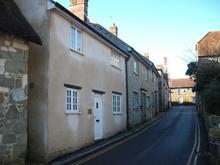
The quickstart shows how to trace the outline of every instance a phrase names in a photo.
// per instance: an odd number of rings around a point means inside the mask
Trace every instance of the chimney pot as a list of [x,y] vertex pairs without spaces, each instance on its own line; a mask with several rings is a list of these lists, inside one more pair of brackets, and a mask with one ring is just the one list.
[[114,35],[118,37],[118,28],[114,22],[113,24],[110,28],[110,32]]
[[149,53],[145,52],[144,53],[144,57],[149,60]]

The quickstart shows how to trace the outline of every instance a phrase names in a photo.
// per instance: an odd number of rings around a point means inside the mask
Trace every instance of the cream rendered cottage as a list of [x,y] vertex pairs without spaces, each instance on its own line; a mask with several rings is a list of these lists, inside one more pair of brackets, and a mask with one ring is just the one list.
[[[127,116],[126,111],[126,59],[128,56],[125,51],[120,48],[91,27],[88,22],[87,14],[88,0],[75,1],[71,1],[70,11],[54,1],[36,0],[15,0],[23,13],[42,38],[43,46],[30,45],[29,74],[28,126],[28,160],[37,162],[46,163],[59,156],[76,150],[93,143],[97,140],[109,137],[126,129]],[[77,11],[75,16],[72,11]]]

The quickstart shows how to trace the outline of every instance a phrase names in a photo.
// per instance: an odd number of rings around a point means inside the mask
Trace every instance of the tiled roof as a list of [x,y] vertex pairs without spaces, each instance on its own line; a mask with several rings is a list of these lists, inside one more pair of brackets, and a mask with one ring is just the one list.
[[170,79],[169,84],[170,88],[192,88],[194,85],[194,81],[191,79]]
[[139,58],[149,65],[152,66],[152,62],[151,62],[143,57],[142,55],[135,50],[129,45],[125,42],[113,34],[108,30],[99,24],[95,23],[88,23],[89,25],[101,35],[105,37],[105,38],[113,43],[119,47],[125,52],[130,55],[134,55],[135,54]]
[[133,48],[122,40],[110,32],[102,26],[100,24],[94,23],[88,23],[91,27],[101,35],[105,37],[106,39],[110,41],[116,45],[130,56],[132,56],[130,55],[134,56],[144,63],[146,65],[150,67],[154,70],[155,74],[157,74],[159,77],[159,73],[158,73],[156,68],[153,63],[146,58],[142,55],[139,53]]
[[220,31],[216,31],[214,32],[210,32],[205,35],[197,44],[197,48],[198,56],[201,57],[219,56],[220,56]]
[[129,54],[132,52],[128,50],[130,49],[128,48],[132,49],[132,47],[120,39],[116,36],[114,35],[102,26],[100,24],[94,23],[88,23],[91,27],[102,35],[106,37],[106,39],[111,41],[111,42],[115,44],[127,53]]
[[14,0],[0,0],[0,32],[15,36],[20,37],[27,40],[42,45],[41,40],[37,33],[36,33],[32,27],[27,21],[25,17],[24,17],[15,3]]

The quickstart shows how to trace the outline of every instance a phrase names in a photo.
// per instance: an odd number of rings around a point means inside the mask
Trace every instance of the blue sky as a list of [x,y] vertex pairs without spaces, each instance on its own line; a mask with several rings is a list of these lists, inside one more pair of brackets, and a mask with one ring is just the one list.
[[[170,73],[171,78],[180,78],[185,76],[186,66],[190,59],[195,57],[190,53],[189,48],[195,53],[195,48],[196,42],[200,40],[208,31],[220,31],[220,0],[141,0],[126,0],[121,1],[117,0],[106,1],[100,0],[89,0],[89,5],[88,12],[89,18],[94,20],[108,29],[113,22],[115,22],[119,30],[119,37],[133,47],[142,54],[147,51],[150,55],[150,59],[156,64],[159,64],[163,62],[162,60],[164,56],[168,57],[168,70]],[[60,3],[67,8],[69,0],[57,0]]]

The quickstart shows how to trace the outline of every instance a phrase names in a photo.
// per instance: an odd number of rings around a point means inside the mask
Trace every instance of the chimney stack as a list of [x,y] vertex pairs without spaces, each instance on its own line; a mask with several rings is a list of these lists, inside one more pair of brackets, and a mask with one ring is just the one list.
[[149,60],[149,53],[145,52],[144,53],[144,57]]
[[88,20],[88,0],[69,0],[70,3],[69,10],[70,11],[75,15],[81,19],[82,20],[87,22]]
[[118,28],[115,24],[114,22],[113,24],[110,28],[110,32],[116,36],[118,37]]
[[164,64],[166,67],[167,63],[167,57],[164,57]]

